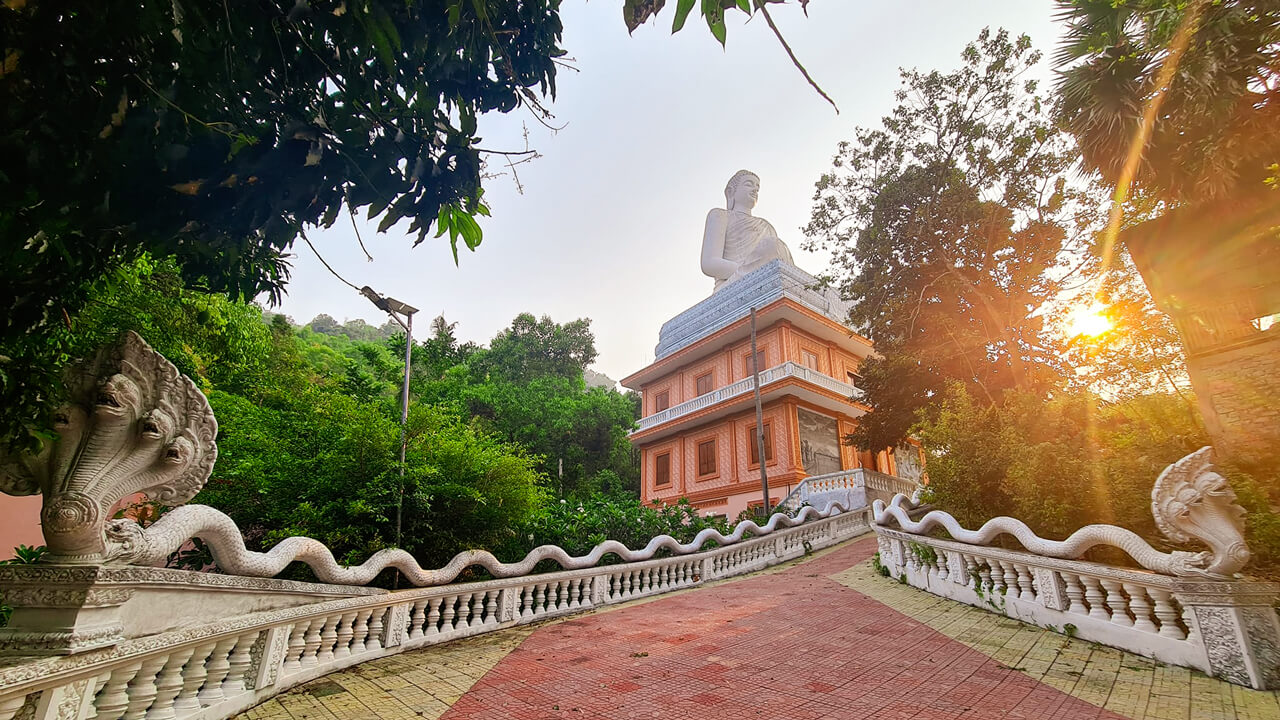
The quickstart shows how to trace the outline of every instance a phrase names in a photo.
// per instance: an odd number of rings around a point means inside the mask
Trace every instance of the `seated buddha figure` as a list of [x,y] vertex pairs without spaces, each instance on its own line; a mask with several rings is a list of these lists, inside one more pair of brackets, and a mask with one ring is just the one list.
[[760,181],[758,175],[746,170],[739,170],[729,181],[725,189],[726,209],[714,208],[707,214],[701,258],[701,270],[707,275],[715,279],[714,291],[718,291],[728,283],[776,259],[781,259],[790,264],[794,264],[789,248],[778,236],[775,229],[767,220],[753,216],[751,212],[758,199]]

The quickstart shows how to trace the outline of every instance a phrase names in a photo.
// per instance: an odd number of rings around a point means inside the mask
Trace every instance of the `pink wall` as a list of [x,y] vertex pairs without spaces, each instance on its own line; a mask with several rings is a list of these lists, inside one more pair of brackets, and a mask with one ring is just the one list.
[[12,548],[21,544],[35,546],[44,545],[39,519],[42,503],[42,495],[36,495],[19,497],[0,494],[0,559],[9,559],[13,557]]

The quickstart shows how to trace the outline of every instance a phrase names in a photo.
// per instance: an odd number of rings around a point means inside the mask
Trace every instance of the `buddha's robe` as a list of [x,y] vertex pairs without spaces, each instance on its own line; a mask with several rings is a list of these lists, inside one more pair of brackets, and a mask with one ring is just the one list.
[[718,279],[715,285],[717,290],[725,284],[754,270],[775,259],[780,259],[789,264],[794,264],[789,248],[778,236],[775,229],[767,220],[740,212],[728,211],[728,216],[723,257],[727,260],[739,265],[738,271],[729,279]]

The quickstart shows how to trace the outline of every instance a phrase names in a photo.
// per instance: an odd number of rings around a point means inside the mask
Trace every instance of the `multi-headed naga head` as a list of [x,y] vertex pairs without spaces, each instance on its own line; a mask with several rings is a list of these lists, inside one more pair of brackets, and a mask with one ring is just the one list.
[[1201,567],[1205,574],[1228,576],[1242,569],[1251,556],[1245,541],[1243,516],[1247,513],[1236,501],[1236,496],[1226,479],[1214,469],[1212,447],[1206,446],[1172,464],[1161,473],[1152,490],[1152,512],[1156,523],[1162,533],[1175,542],[1201,541],[1211,549]]
[[142,492],[152,500],[173,505],[187,502],[204,486],[216,458],[216,422],[206,398],[193,383],[135,333],[127,331],[116,344],[101,351],[94,360],[74,367],[66,378],[69,402],[55,414],[56,440],[46,443],[37,454],[0,455],[0,491],[15,495],[44,494],[41,516],[44,536],[52,561],[95,563],[117,553],[109,551],[104,531],[107,512],[117,501]]

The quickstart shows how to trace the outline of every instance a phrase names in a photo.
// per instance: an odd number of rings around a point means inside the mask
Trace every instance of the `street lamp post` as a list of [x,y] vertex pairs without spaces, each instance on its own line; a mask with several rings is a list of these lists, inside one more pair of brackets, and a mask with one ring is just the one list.
[[[402,392],[400,434],[399,473],[400,480],[397,497],[395,532],[395,546],[399,547],[401,543],[404,479],[407,442],[407,421],[411,364],[412,334],[412,317],[418,310],[400,301],[379,294],[368,286],[363,286],[359,292],[387,314],[406,330],[405,373]],[[404,321],[399,316],[404,315]]]

